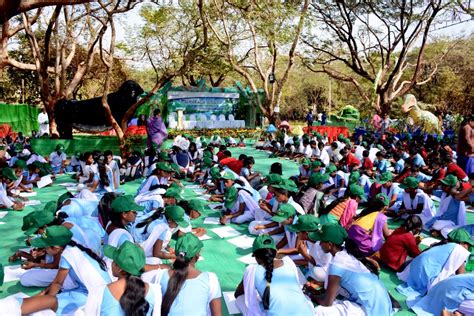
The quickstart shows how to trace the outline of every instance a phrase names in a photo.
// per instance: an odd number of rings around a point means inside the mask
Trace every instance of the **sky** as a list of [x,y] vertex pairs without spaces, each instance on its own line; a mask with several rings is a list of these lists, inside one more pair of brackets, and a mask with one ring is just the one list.
[[[462,38],[474,34],[474,18],[468,19],[468,17],[464,16],[457,22],[449,21],[435,25],[430,33],[430,37],[429,42],[440,38]],[[135,9],[124,14],[120,15],[119,22],[117,25],[117,42],[126,42],[130,33],[139,28],[144,23],[139,14],[142,4],[139,4]],[[148,67],[140,62],[130,66],[133,66],[139,68]],[[167,3],[171,0],[161,0]],[[417,42],[421,42],[421,38]]]

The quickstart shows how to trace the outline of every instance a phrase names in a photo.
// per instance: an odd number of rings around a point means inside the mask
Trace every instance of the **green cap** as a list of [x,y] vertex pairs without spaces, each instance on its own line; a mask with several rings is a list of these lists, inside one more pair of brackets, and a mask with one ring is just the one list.
[[298,217],[296,224],[295,224],[288,226],[288,230],[291,232],[312,232],[318,230],[319,226],[319,219],[313,215],[307,214]]
[[408,188],[417,189],[419,185],[419,180],[413,177],[408,177],[403,180],[404,181],[400,184],[400,188],[404,189]]
[[212,167],[209,172],[212,179],[215,180],[219,179],[221,177],[219,168],[217,167]]
[[296,146],[300,146],[300,144],[301,144],[299,140],[298,141],[294,141],[294,145]]
[[474,242],[472,239],[471,235],[463,228],[459,228],[452,230],[448,235],[448,239],[453,242],[460,243],[467,243],[471,245],[472,246],[474,246]]
[[136,276],[140,276],[144,268],[146,263],[146,259],[144,251],[142,248],[127,240],[118,248],[108,245],[104,245],[104,255],[109,258],[113,260],[121,269],[132,275]]
[[221,179],[228,180],[235,180],[236,178],[234,174],[230,172],[225,172],[224,175],[221,176]]
[[272,237],[267,234],[262,234],[255,238],[253,242],[252,248],[252,252],[255,252],[260,249],[271,249],[276,250],[276,246],[274,241]]
[[280,183],[272,185],[272,187],[279,189],[282,189],[291,192],[298,192],[298,188],[293,180],[289,179],[283,179]]
[[72,239],[73,234],[69,229],[63,226],[51,226],[46,228],[46,229],[42,236],[31,240],[31,246],[39,248],[45,248],[51,246],[64,246],[68,244]]
[[213,162],[211,158],[209,157],[204,157],[202,163],[202,164],[204,168],[208,168],[212,166],[213,164]]
[[319,231],[312,232],[308,234],[308,238],[314,241],[331,242],[337,245],[342,245],[346,239],[347,239],[348,235],[346,231],[340,224],[336,223],[330,223],[323,225]]
[[211,152],[209,151],[204,151],[203,154],[204,159],[206,157],[208,157],[212,159],[212,155],[213,156]]
[[458,182],[458,181],[457,177],[451,174],[449,174],[441,180],[439,181],[442,183],[447,186],[452,187],[454,187]]
[[11,168],[7,167],[6,167],[2,169],[1,174],[3,176],[7,178],[12,181],[14,181],[18,179],[15,174],[13,170]]
[[67,192],[59,196],[58,200],[57,201],[57,205],[61,205],[67,200],[73,197],[71,195],[69,192]]
[[276,215],[271,218],[272,221],[277,222],[282,222],[288,219],[289,217],[297,215],[296,214],[296,210],[291,204],[287,203],[280,205],[276,214]]
[[185,210],[181,207],[177,205],[170,205],[164,208],[164,210],[166,218],[173,220],[179,226],[183,228],[188,227],[189,223],[185,220],[184,216],[185,214]]
[[143,211],[145,208],[135,203],[133,196],[129,195],[124,195],[116,198],[115,199],[111,204],[112,210],[119,213],[131,211]]
[[57,202],[53,201],[48,201],[44,206],[43,211],[49,212],[50,213],[54,215],[56,214],[57,208]]
[[364,189],[359,185],[357,184],[351,184],[349,187],[349,191],[351,195],[357,196],[361,198],[363,198],[365,195]]
[[35,161],[30,165],[32,165],[36,168],[40,169],[44,166],[43,165],[40,161],[37,160]]
[[50,224],[54,219],[54,214],[48,211],[35,211],[30,213],[23,218],[23,225],[21,229],[22,229],[27,236],[34,234],[37,230],[45,225]]
[[[183,171],[181,171],[181,167],[177,164],[173,162],[169,163],[169,164],[171,168],[172,169],[168,172],[173,172],[173,171],[178,174],[179,174]],[[165,169],[164,171],[166,171]]]
[[170,161],[171,159],[168,154],[167,152],[161,151],[159,154],[159,158],[166,161]]
[[338,135],[338,139],[339,141],[343,141],[345,138],[343,134],[342,133]]
[[343,142],[347,144],[349,144],[351,142],[349,138],[344,138]]
[[325,171],[328,175],[329,174],[337,171],[337,167],[333,164],[329,164],[331,165],[327,166]]
[[22,144],[20,143],[16,143],[14,149],[15,147],[15,152],[19,152],[23,151],[24,148]]
[[165,162],[159,162],[156,164],[156,168],[162,170],[166,172],[172,172],[173,170],[172,166],[169,163]]
[[390,200],[387,195],[383,193],[380,193],[375,196],[376,201],[377,200],[378,200],[382,201],[385,206],[388,206],[390,204]]
[[393,176],[391,172],[385,172],[380,175],[380,179],[377,182],[380,184],[384,184],[388,182],[393,180]]
[[224,196],[224,204],[225,208],[229,209],[232,208],[237,200],[238,196],[238,189],[233,186],[230,187],[225,189]]
[[304,158],[301,160],[301,164],[304,166],[309,166],[311,164],[311,160],[308,158]]
[[26,163],[25,161],[21,159],[17,159],[13,165],[13,167],[18,168],[20,168],[25,169],[26,167]]
[[174,198],[178,201],[181,201],[183,199],[181,195],[180,194],[180,190],[178,190],[174,188],[168,188],[163,197],[170,198]]
[[176,243],[175,248],[175,252],[176,256],[182,257],[187,261],[191,261],[200,251],[203,247],[202,241],[192,233],[188,232],[183,235],[184,236],[179,237]]
[[188,205],[191,210],[193,210],[197,211],[201,213],[206,209],[206,205],[203,200],[197,199],[193,199],[188,201]]
[[359,172],[358,171],[354,171],[350,174],[349,179],[349,185],[352,184],[357,183],[361,176]]
[[272,185],[279,184],[283,180],[281,176],[278,174],[271,173],[267,175],[266,180],[266,184],[268,185]]
[[322,166],[322,162],[318,160],[316,160],[311,163],[311,167],[309,168],[313,169],[317,167],[321,167]]
[[62,144],[58,144],[55,149],[57,151],[63,151],[64,149],[64,145]]
[[313,173],[310,177],[308,181],[309,186],[312,186],[319,185],[319,184],[327,182],[329,180],[329,176],[328,174],[324,174],[317,172],[319,173]]

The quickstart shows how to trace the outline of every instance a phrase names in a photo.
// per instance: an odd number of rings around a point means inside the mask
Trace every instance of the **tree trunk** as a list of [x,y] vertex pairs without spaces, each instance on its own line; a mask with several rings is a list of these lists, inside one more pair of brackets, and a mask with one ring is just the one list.
[[54,112],[56,103],[57,103],[57,100],[50,98],[46,99],[48,100],[43,100],[43,105],[45,108],[48,115],[49,125],[49,133],[51,138],[54,135],[60,136],[57,130],[57,126]]

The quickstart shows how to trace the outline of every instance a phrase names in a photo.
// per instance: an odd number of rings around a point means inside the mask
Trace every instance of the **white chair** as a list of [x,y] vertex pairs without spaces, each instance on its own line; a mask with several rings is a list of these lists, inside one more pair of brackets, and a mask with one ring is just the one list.
[[234,121],[235,119],[233,114],[229,114],[228,119],[230,121]]
[[207,121],[207,116],[205,114],[201,114],[199,115],[200,121]]
[[196,116],[193,114],[192,113],[189,117],[189,120],[192,121],[196,121]]
[[171,112],[168,117],[170,118],[168,119],[173,118],[174,121],[178,120],[177,119],[177,113],[175,112]]
[[217,121],[217,119],[216,115],[212,114],[210,117],[210,120],[213,121]]
[[224,114],[220,114],[219,117],[219,121],[225,121],[226,119],[225,120],[225,115]]

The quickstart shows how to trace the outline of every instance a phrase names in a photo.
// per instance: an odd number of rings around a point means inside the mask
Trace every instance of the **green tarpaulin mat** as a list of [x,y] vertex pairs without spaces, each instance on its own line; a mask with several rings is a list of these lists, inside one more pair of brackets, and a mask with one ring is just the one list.
[[[211,271],[216,273],[223,291],[234,291],[236,287],[242,278],[246,265],[236,259],[251,253],[251,249],[241,249],[214,234],[210,229],[220,227],[219,225],[204,225],[203,221],[205,217],[211,216],[215,217],[219,216],[219,212],[209,208],[201,217],[193,222],[193,227],[203,227],[207,229],[207,233],[212,239],[203,241],[204,248],[201,254],[204,260],[197,262],[197,268],[203,271]],[[53,186],[40,189],[36,189],[38,195],[31,199],[38,199],[42,201],[42,205],[25,208],[22,212],[10,211],[4,218],[0,219],[5,224],[0,224],[0,234],[2,238],[0,242],[0,263],[9,266],[8,258],[16,250],[26,247],[24,241],[25,237],[21,232],[22,218],[28,213],[41,208],[47,201],[56,200],[58,196],[66,191],[64,187],[58,185],[58,184],[72,181],[68,176],[59,176]],[[269,159],[267,153],[248,148],[234,148],[230,150],[236,157],[242,153],[254,156],[256,163],[253,169],[267,175],[271,164],[278,161],[282,163],[284,176],[288,177],[298,173],[298,165],[290,160],[274,158]],[[394,290],[399,283],[395,273],[382,270],[380,274],[380,278],[390,292],[402,305],[402,310],[395,315],[415,315],[409,311],[404,301],[404,297]],[[38,293],[40,289],[23,287],[16,281],[5,283],[0,289],[0,298],[21,292],[31,295]],[[128,194],[135,194],[141,180],[125,184],[120,188]],[[243,234],[248,234],[247,225],[229,225]],[[186,200],[199,196],[188,187],[184,195]],[[469,224],[474,222],[474,214],[470,213],[468,217]],[[222,301],[224,315],[228,315],[224,301]],[[390,224],[391,229],[397,225]],[[90,150],[97,148],[93,146]]]

